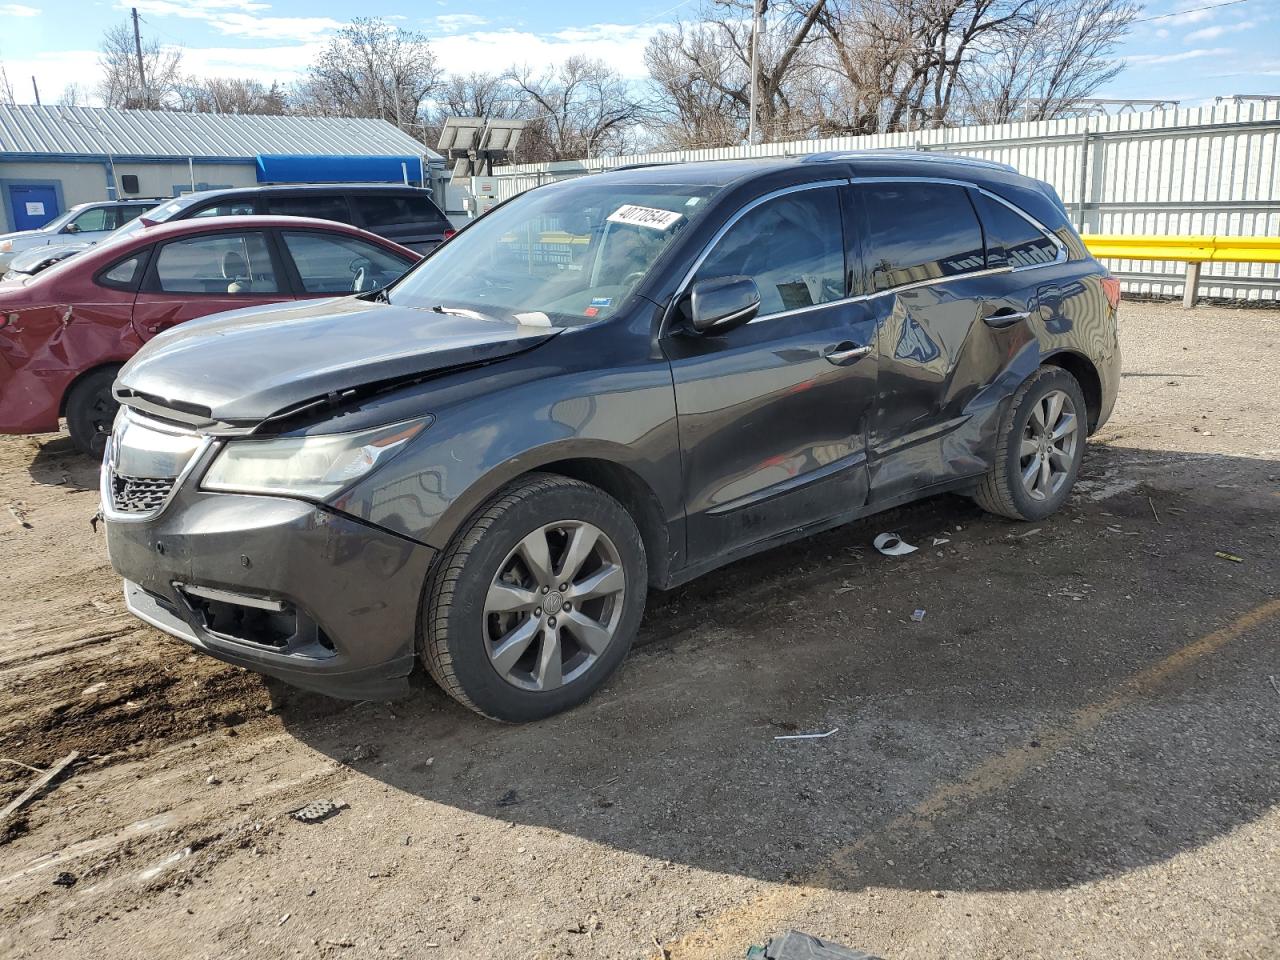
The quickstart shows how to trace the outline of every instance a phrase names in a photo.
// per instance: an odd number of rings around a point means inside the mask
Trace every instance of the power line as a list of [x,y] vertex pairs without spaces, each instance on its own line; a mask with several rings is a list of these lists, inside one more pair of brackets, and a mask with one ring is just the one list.
[[1132,21],[1133,24],[1150,22],[1165,19],[1182,16],[1193,13],[1249,2],[1249,0],[1223,0],[1225,1],[1195,8],[1139,19]]

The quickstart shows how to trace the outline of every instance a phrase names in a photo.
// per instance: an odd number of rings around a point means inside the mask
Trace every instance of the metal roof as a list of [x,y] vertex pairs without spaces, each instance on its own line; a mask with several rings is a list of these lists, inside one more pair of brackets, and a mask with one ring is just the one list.
[[366,156],[411,155],[434,157],[438,154],[388,122],[380,119],[250,115],[114,109],[52,105],[0,105],[0,158],[6,153],[91,156],[188,157],[251,159],[261,154],[359,155]]

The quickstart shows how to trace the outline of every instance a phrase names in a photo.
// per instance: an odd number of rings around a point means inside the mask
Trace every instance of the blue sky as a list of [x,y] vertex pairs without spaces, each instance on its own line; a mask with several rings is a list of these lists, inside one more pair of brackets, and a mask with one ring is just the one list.
[[[644,76],[642,53],[648,38],[663,24],[697,12],[698,0],[635,0],[624,5],[565,0],[550,4],[491,0],[486,5],[452,0],[377,0],[369,5],[329,0],[24,0],[0,0],[0,54],[20,102],[32,101],[30,75],[36,75],[44,98],[51,102],[70,80],[92,87],[97,79],[96,48],[103,29],[126,20],[130,4],[139,6],[145,34],[184,47],[188,72],[209,75],[230,75],[289,81],[312,57],[329,33],[356,12],[382,16],[427,33],[447,69],[458,71],[504,68],[513,62],[546,63],[580,52],[603,58],[631,77]],[[1151,20],[1136,25],[1120,54],[1129,66],[1100,96],[1175,99],[1194,106],[1220,95],[1280,93],[1280,1],[1245,0],[1209,9],[1197,9],[1222,0],[1149,0],[1140,16]]]

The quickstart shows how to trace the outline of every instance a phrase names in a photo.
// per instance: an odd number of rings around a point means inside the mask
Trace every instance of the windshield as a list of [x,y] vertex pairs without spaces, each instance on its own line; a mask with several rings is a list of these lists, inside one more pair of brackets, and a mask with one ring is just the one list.
[[150,224],[164,222],[170,219],[177,213],[189,205],[190,201],[184,198],[178,198],[145,211],[141,216],[136,217],[114,231],[103,239],[113,241],[122,237],[131,236],[145,228],[144,220]]
[[699,217],[719,187],[697,185],[619,184],[588,177],[565,184],[534,190],[482,217],[430,257],[389,291],[388,302],[416,307],[470,310],[485,316],[535,324],[582,324],[605,318],[619,309],[672,241]]
[[83,205],[72,208],[47,223],[38,229],[45,232],[56,232],[60,230],[67,224],[77,215],[83,211]]

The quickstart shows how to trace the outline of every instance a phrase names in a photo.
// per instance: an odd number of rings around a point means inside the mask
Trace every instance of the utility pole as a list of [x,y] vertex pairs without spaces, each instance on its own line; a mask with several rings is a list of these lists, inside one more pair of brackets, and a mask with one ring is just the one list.
[[41,101],[36,77],[33,75],[31,76],[36,106],[41,105]]
[[753,15],[751,39],[749,115],[748,144],[754,144],[756,140],[758,93],[758,70],[759,58],[758,51],[761,20],[761,8],[763,0],[753,0]]
[[150,109],[151,103],[146,79],[140,35],[139,16],[135,6],[131,11],[139,77],[143,100],[143,109]]

